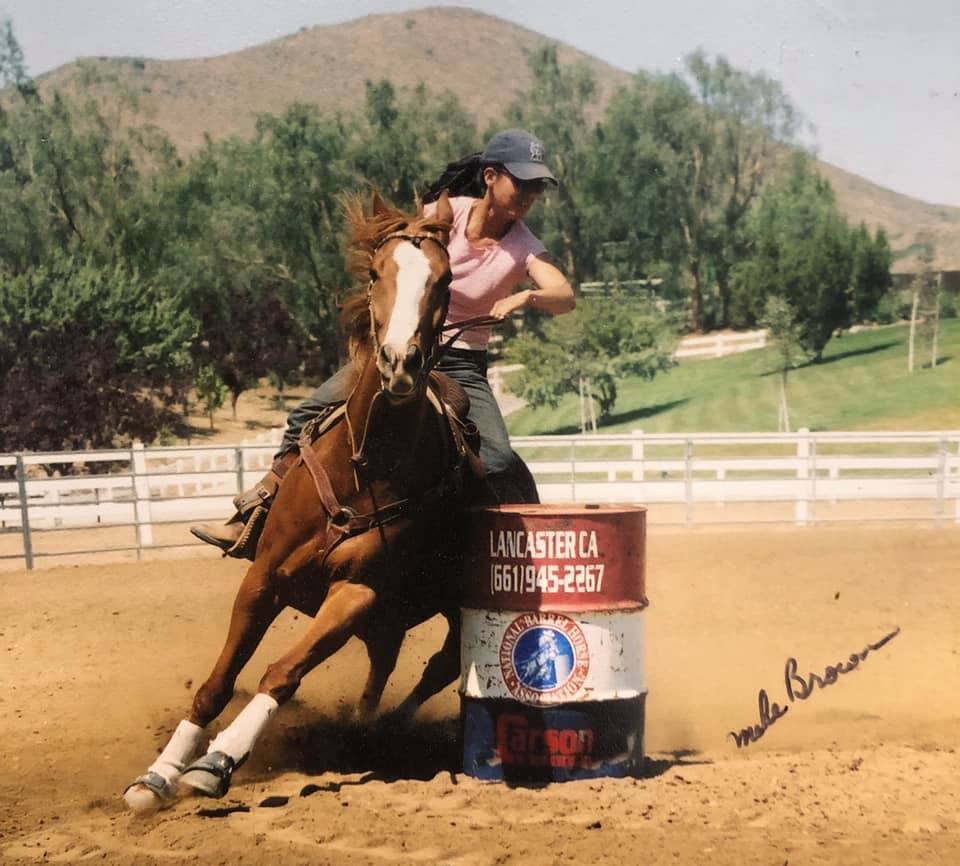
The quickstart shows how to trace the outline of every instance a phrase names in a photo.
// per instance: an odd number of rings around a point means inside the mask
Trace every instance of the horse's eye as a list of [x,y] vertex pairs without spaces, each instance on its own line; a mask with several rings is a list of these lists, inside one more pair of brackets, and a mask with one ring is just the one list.
[[371,282],[375,282],[379,279],[379,275],[375,269],[371,268],[369,271],[369,277]]

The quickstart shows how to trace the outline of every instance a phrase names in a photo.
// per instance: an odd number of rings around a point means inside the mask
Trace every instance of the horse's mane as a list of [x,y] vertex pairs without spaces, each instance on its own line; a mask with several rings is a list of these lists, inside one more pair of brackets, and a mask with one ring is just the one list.
[[349,236],[347,247],[347,269],[363,287],[353,292],[341,302],[340,320],[341,326],[348,339],[348,348],[351,359],[356,363],[371,341],[371,325],[366,286],[374,254],[383,239],[396,232],[424,233],[447,235],[451,227],[449,223],[435,218],[409,214],[384,204],[375,215],[366,213],[363,202],[358,195],[344,199],[344,210]]

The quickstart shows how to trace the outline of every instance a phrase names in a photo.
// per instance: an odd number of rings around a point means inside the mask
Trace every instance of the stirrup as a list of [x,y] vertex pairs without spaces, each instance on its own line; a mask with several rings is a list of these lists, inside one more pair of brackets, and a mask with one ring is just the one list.
[[260,504],[250,512],[240,536],[233,546],[225,550],[223,555],[235,558],[243,558],[254,561],[258,541],[266,521],[268,508]]

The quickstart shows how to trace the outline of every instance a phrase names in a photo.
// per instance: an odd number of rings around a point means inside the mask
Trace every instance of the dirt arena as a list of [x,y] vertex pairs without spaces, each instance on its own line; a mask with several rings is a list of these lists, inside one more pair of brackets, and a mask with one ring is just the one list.
[[[114,864],[341,864],[434,863],[480,866],[565,863],[658,864],[960,864],[960,527],[923,527],[651,531],[649,549],[647,768],[644,777],[525,788],[475,782],[458,771],[457,695],[452,688],[429,703],[419,726],[407,736],[358,729],[345,720],[366,674],[363,649],[352,643],[306,681],[295,701],[283,708],[222,802],[190,796],[153,818],[134,818],[122,809],[121,792],[166,741],[218,651],[243,564],[214,558],[132,564],[66,566],[0,574],[0,861],[25,863],[90,861]],[[901,632],[832,685],[795,704],[753,744],[739,750],[729,733],[758,723],[758,690],[785,703],[784,661],[793,655],[805,675],[845,660],[899,627]],[[387,708],[400,699],[441,637],[437,622],[411,633],[384,701]],[[255,688],[265,665],[292,641],[305,622],[290,612],[283,615],[243,676],[227,721]]]

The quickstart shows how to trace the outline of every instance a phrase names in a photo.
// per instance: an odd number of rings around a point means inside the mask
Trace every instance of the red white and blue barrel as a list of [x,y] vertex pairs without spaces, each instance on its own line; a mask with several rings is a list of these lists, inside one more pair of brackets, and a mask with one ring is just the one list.
[[464,744],[464,772],[481,780],[554,781],[630,775],[639,768],[643,755],[644,704],[647,690],[644,659],[645,559],[645,508],[637,506],[554,505],[493,506],[472,512],[469,531],[461,649],[461,708]]

